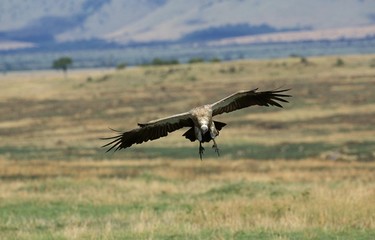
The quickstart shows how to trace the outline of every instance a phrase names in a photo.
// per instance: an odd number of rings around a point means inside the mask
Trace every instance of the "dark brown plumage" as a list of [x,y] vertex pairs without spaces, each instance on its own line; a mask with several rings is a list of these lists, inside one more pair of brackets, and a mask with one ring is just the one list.
[[257,89],[245,91],[239,91],[212,104],[209,104],[194,108],[188,112],[183,113],[155,120],[145,123],[138,123],[139,127],[129,131],[120,133],[116,136],[102,139],[112,140],[102,147],[111,146],[107,151],[125,149],[135,144],[139,144],[145,142],[167,136],[170,133],[184,127],[191,127],[183,136],[191,141],[200,140],[199,152],[201,159],[204,149],[201,143],[213,140],[215,150],[219,156],[219,150],[214,138],[219,135],[219,131],[227,124],[217,121],[213,121],[212,117],[224,113],[228,113],[237,110],[255,105],[264,106],[274,106],[282,108],[282,105],[278,102],[289,102],[283,98],[292,97],[283,93],[290,90],[288,89],[258,92]]

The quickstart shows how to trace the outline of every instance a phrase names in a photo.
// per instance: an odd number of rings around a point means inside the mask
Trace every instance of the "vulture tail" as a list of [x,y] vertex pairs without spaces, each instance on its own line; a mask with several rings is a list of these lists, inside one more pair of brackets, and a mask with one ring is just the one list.
[[196,138],[194,130],[194,127],[192,127],[181,136],[186,136],[184,137],[188,139],[192,142],[193,142],[197,139]]
[[[181,136],[183,136],[188,139],[192,142],[195,142],[193,141],[197,140],[195,134],[194,127],[192,127]],[[214,121],[215,126],[218,131],[220,131],[225,125],[226,127],[226,123],[218,122],[219,121]],[[203,142],[209,142],[211,139],[210,135],[207,131],[208,134],[205,134],[205,136],[203,136]]]

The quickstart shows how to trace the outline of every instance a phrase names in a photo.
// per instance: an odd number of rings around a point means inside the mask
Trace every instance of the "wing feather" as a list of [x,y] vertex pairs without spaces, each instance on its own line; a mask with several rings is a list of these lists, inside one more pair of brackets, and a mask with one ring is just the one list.
[[239,91],[231,95],[212,104],[211,105],[213,112],[213,116],[224,113],[226,113],[255,105],[264,106],[276,106],[282,108],[282,106],[279,102],[287,103],[288,101],[283,98],[290,97],[292,96],[283,93],[291,89],[286,89],[269,91],[257,92],[258,89],[255,89],[247,91]]
[[[138,123],[139,127],[129,131],[123,132],[115,136],[101,139],[106,140],[111,140],[110,142],[102,146],[103,147],[111,146],[107,151],[108,152],[112,150],[116,151],[122,149],[127,148],[135,144],[140,144],[144,142],[151,141],[168,135],[168,133],[172,132],[184,127],[192,127],[193,123],[190,113],[185,113],[179,114],[168,117],[155,120],[145,123]],[[115,130],[113,131],[120,132]]]

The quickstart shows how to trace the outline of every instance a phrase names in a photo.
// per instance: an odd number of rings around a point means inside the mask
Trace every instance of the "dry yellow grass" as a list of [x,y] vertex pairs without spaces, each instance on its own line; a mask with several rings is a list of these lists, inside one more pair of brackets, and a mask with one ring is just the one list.
[[[236,233],[267,232],[271,234],[286,233],[287,238],[293,237],[293,233],[306,232],[314,235],[306,238],[319,238],[324,235],[317,230],[331,232],[331,237],[342,232],[348,234],[362,232],[359,236],[373,236],[370,230],[375,228],[375,206],[373,202],[375,195],[375,163],[339,162],[330,162],[307,159],[301,161],[209,160],[202,162],[192,159],[188,161],[168,160],[141,160],[134,161],[79,161],[75,162],[57,161],[32,161],[22,164],[18,161],[1,161],[1,175],[5,184],[0,185],[0,197],[7,222],[3,222],[2,228],[7,234],[13,226],[18,237],[27,238],[35,235],[35,229],[44,228],[54,231],[55,236],[63,236],[69,239],[78,239],[97,236],[110,239],[121,235],[131,237],[162,238],[175,235],[184,238],[204,236],[205,230],[211,233],[207,236],[230,236],[234,237]],[[13,205],[27,210],[21,219],[11,211]],[[40,211],[59,211],[57,218],[48,220]],[[35,208],[34,215],[30,216],[30,208]]]
[[[9,239],[168,239],[374,239],[375,230],[375,138],[375,97],[373,93],[375,70],[370,64],[375,56],[351,56],[343,58],[345,66],[333,67],[337,57],[311,58],[308,65],[301,64],[298,59],[284,59],[171,66],[130,68],[123,71],[106,70],[102,72],[80,71],[70,73],[66,82],[60,73],[11,73],[0,78],[0,236]],[[208,144],[204,161],[199,161],[197,145],[181,137],[183,131],[174,133],[166,138],[114,154],[105,154],[100,137],[112,135],[107,127],[123,130],[133,128],[136,123],[188,110],[195,105],[215,101],[237,90],[259,87],[263,90],[281,87],[291,87],[292,100],[284,109],[254,108],[220,116],[218,120],[228,123],[217,139],[223,155],[218,159]]]

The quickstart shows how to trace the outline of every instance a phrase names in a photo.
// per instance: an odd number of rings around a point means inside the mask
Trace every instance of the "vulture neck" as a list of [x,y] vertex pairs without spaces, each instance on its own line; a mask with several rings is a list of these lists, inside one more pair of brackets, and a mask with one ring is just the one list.
[[202,141],[204,133],[205,134],[208,130],[211,133],[214,127],[212,119],[212,110],[210,105],[203,105],[205,106],[198,107],[191,110],[191,113],[195,127],[194,126],[195,134],[196,136],[199,141]]

